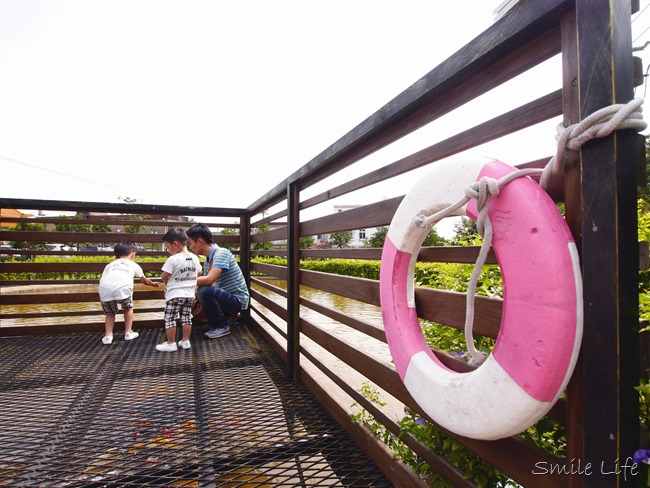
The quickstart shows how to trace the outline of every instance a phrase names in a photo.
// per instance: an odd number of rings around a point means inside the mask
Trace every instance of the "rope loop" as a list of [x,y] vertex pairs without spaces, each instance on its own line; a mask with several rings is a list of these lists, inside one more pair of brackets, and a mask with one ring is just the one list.
[[427,228],[451,214],[474,198],[477,202],[477,229],[483,238],[483,242],[471,276],[468,285],[466,300],[465,336],[467,351],[464,355],[468,360],[469,365],[477,367],[486,360],[486,355],[475,348],[473,338],[474,308],[476,290],[479,277],[492,245],[493,230],[488,212],[490,200],[499,195],[500,189],[514,179],[534,174],[541,174],[540,185],[545,190],[552,175],[559,174],[564,161],[566,149],[577,150],[585,143],[593,138],[604,137],[619,129],[635,129],[640,132],[648,126],[642,119],[642,109],[643,99],[634,99],[626,104],[617,104],[598,110],[579,123],[566,127],[561,124],[556,127],[557,152],[543,169],[522,169],[509,174],[497,180],[485,176],[477,182],[465,188],[465,196],[455,204],[432,215],[428,216],[421,212],[415,218],[415,223],[418,227]]
[[546,189],[552,176],[560,173],[565,159],[566,149],[577,150],[588,141],[595,138],[606,137],[615,130],[624,129],[634,129],[640,132],[647,127],[647,123],[643,121],[642,110],[643,99],[637,98],[625,104],[614,104],[599,110],[590,115],[580,122],[566,127],[560,123],[556,128],[556,133],[557,148],[556,153],[545,167],[540,180],[540,186]]

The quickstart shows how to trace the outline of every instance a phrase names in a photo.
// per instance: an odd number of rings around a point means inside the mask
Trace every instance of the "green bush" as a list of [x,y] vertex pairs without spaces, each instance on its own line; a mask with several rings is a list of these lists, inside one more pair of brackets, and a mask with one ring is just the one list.
[[[101,271],[95,272],[77,271],[79,272],[49,272],[37,273],[33,272],[15,273],[0,273],[0,280],[88,280],[101,278]],[[33,263],[108,263],[114,259],[112,256],[101,256],[72,256],[67,258],[52,256],[38,256],[34,258]],[[140,263],[147,262],[160,262],[161,266],[167,258],[151,257],[138,257],[136,262]],[[159,270],[145,272],[148,277],[159,277],[163,272]]]

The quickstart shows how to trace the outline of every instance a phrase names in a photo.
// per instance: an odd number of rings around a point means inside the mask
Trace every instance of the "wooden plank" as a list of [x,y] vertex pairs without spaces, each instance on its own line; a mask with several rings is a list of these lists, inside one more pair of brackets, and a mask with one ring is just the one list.
[[[96,272],[101,273],[109,262],[95,262],[91,263],[75,262],[58,262],[54,263],[42,262],[0,262],[0,273],[65,273]],[[137,262],[145,272],[160,271],[164,262]]]
[[375,435],[366,428],[350,422],[349,413],[336,402],[315,378],[310,375],[308,371],[302,371],[303,381],[323,406],[327,409],[346,432],[369,456],[392,482],[395,486],[419,488],[425,488],[429,486],[403,462],[395,458],[392,454],[378,439]]
[[[6,230],[0,230],[0,239],[10,241],[43,242],[47,243],[52,242],[79,243],[131,242],[138,243],[158,243],[162,245],[163,234],[125,233],[127,232],[41,232]],[[217,242],[236,244],[240,242],[240,237],[236,235],[213,234],[213,239]]]
[[265,195],[248,207],[249,212],[256,213],[284,199],[284,192],[288,184],[299,180],[303,188],[319,181],[426,124],[435,119],[559,52],[559,29],[555,30],[563,13],[570,9],[571,3],[563,0],[547,0],[543,2],[524,2],[512,13],[503,18],[411,86]]
[[[425,319],[461,329],[464,329],[466,295],[461,293],[417,287],[415,291],[416,304],[419,317]],[[379,281],[373,280],[334,275],[318,272],[301,270],[301,283],[307,286],[375,305],[380,307],[379,292]],[[474,334],[490,337],[496,337],[501,323],[502,303],[500,299],[477,296],[475,303],[475,312],[477,317],[481,317],[480,321],[476,321],[474,328]]]
[[[83,311],[45,312],[17,313],[0,313],[0,320],[3,319],[48,318],[71,317],[102,315],[105,313],[101,310],[94,310],[92,311]],[[148,313],[163,312],[165,307],[155,307],[143,308],[139,307],[133,311],[137,313]]]
[[240,224],[226,223],[205,222],[174,220],[158,220],[154,219],[138,220],[129,219],[129,215],[121,216],[106,214],[107,218],[99,217],[83,218],[69,217],[65,216],[57,217],[32,217],[28,218],[8,217],[3,217],[2,222],[16,223],[25,222],[29,223],[56,224],[98,225],[132,226],[139,225],[162,227],[180,227],[185,229],[196,223],[203,223],[213,228],[238,228]]
[[282,280],[287,280],[287,268],[283,266],[279,266],[260,263],[256,262],[251,262],[251,271],[253,271],[268,275]]
[[[475,263],[480,251],[480,246],[435,246],[433,247],[423,247],[418,254],[418,261],[423,262],[434,262],[457,263],[471,264]],[[319,259],[332,259],[336,258],[347,259],[381,260],[382,254],[382,248],[343,248],[341,249],[309,249],[300,251],[300,255],[302,259],[316,258]],[[286,250],[269,250],[267,251],[253,251],[251,254],[255,256],[271,256],[286,257]],[[487,264],[499,264],[493,251],[491,250],[486,261]]]
[[239,217],[246,214],[246,209],[236,208],[181,206],[138,204],[108,203],[77,201],[59,201],[28,199],[0,198],[0,208],[19,208],[25,210],[57,210],[71,212],[101,212],[135,214],[164,215],[185,215],[219,217]]
[[[3,305],[18,305],[43,304],[99,302],[99,296],[97,292],[87,292],[85,293],[72,293],[74,294],[62,293],[32,294],[0,295],[0,302]],[[144,291],[134,290],[134,300],[157,300],[164,299],[164,292],[162,289],[155,291]]]
[[[356,346],[330,335],[310,322],[303,319],[301,324],[303,333],[373,382],[403,403],[417,411],[431,422],[435,424],[417,405],[404,386],[398,374],[392,365],[388,365],[363,352]],[[535,474],[536,467],[555,464],[564,464],[564,460],[558,459],[539,449],[535,448],[516,437],[509,438],[496,441],[480,441],[463,437],[446,431],[450,436],[455,438],[473,450],[480,456],[494,464],[502,471],[512,476],[517,481],[526,482],[525,486],[535,486],[539,479]],[[564,477],[548,474],[544,479],[544,486],[557,487],[564,485]]]
[[368,228],[384,226],[390,224],[393,216],[403,197],[401,196],[385,200],[361,207],[302,222],[300,228],[300,235],[304,236],[343,231],[362,228]]
[[[567,127],[580,121],[578,71],[578,41],[576,15],[574,11],[566,14],[562,20],[561,26],[562,32],[562,66],[563,94],[563,124]],[[565,162],[562,178],[553,178],[550,183],[549,194],[556,198],[563,198],[565,202],[565,218],[576,243],[577,249],[581,252],[581,181],[579,158],[577,154]],[[566,413],[567,459],[585,460],[584,447],[584,419],[583,415],[584,401],[582,388],[584,379],[582,359],[580,356],[566,392]],[[571,476],[568,481],[569,488],[582,488],[585,480],[580,476]]]
[[458,469],[445,458],[434,453],[408,433],[403,433],[395,420],[386,415],[383,410],[365,396],[352,388],[345,379],[340,377],[323,362],[309,351],[302,348],[301,353],[313,364],[374,418],[378,422],[384,426],[409,447],[436,472],[456,487],[476,488],[476,484],[466,479],[462,471]]
[[464,131],[376,170],[351,180],[305,200],[301,205],[301,209],[305,209],[332,199],[392,178],[429,164],[449,157],[516,131],[544,121],[561,114],[562,91],[558,90],[545,96]]
[[[627,130],[588,142],[581,148],[582,168],[581,182],[582,202],[582,257],[584,284],[584,303],[585,331],[582,345],[584,408],[584,460],[598,466],[605,463],[609,471],[617,458],[624,462],[639,446],[638,397],[633,388],[638,382],[638,335],[634,332],[638,325],[638,250],[636,232],[636,167],[635,132]],[[630,1],[610,1],[576,0],[576,13],[579,53],[579,94],[581,119],[612,103],[625,103],[633,98],[633,73],[631,47]],[[609,481],[604,477],[586,477],[584,486],[610,486],[617,482],[622,486],[638,486],[639,480],[631,477]]]

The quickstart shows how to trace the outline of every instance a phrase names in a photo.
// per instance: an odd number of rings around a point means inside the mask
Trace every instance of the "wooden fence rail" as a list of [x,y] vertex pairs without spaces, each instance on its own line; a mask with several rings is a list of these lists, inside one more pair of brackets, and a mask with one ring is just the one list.
[[[401,434],[393,407],[411,410],[435,425],[408,392],[391,360],[381,318],[355,313],[355,304],[380,312],[380,281],[306,270],[300,260],[380,260],[381,248],[300,249],[301,237],[326,238],[340,232],[367,233],[389,226],[404,195],[429,167],[449,158],[467,157],[469,149],[483,149],[496,140],[510,145],[513,138],[542,124],[554,139],[556,123],[571,124],[612,103],[625,103],[634,96],[630,18],[637,5],[629,0],[523,0],[481,35],[424,76],[245,209],[235,209],[29,201],[0,198],[2,207],[103,213],[105,218],[92,217],[93,224],[133,225],[123,214],[151,217],[151,226],[177,225],[164,216],[176,216],[209,223],[219,244],[234,246],[251,290],[251,309],[245,318],[287,363],[287,375],[306,384],[346,430],[399,487],[414,480],[410,467],[392,460],[380,438],[349,416],[355,401],[392,435]],[[637,173],[644,164],[640,137],[632,131],[620,131],[587,144],[567,160],[562,175],[554,178],[548,194],[564,208],[566,220],[578,246],[584,281],[584,336],[578,364],[566,391],[546,416],[567,434],[563,456],[540,448],[523,435],[486,442],[439,430],[516,482],[526,487],[641,486],[641,476],[605,475],[599,467],[631,456],[637,448],[648,447],[647,433],[639,426],[639,395],[634,388],[647,373],[647,335],[638,337],[638,246],[636,232]],[[415,287],[417,317],[460,331],[465,326],[466,294],[449,290]],[[43,319],[43,312],[8,309],[29,304],[96,302],[95,292],[33,294],[19,293],[2,278],[0,320]],[[453,135],[429,136],[414,149],[391,151],[409,136],[425,133],[429,125],[450,120],[481,95],[497,97],[490,112],[468,119]],[[492,94],[501,86],[558,57],[557,75],[540,94],[532,91],[515,103]],[[115,242],[126,235],[118,232],[36,232],[2,229],[0,241],[101,243]],[[405,433],[403,442],[453,486],[477,486],[465,477],[469,468],[456,466],[449,458]],[[101,262],[47,263],[13,260],[0,263],[0,274],[40,274],[34,285],[49,281],[39,273],[101,272]],[[477,296],[474,334],[498,339],[503,313],[502,298]],[[101,331],[96,311],[69,311],[67,326],[6,327],[0,323],[0,335],[88,329]],[[424,247],[418,254],[419,262],[467,264],[476,261],[478,246]],[[533,137],[521,149],[532,149],[511,165],[519,167],[543,167],[550,158],[547,148]],[[453,372],[473,371],[466,361],[447,351],[434,349],[434,354]],[[380,407],[360,392],[365,384],[378,389],[390,407]],[[143,244],[161,243],[161,234],[139,233],[131,237]],[[136,300],[161,300],[161,291],[137,291]],[[286,258],[286,266],[257,261],[265,256]],[[333,203],[360,203],[340,213],[332,210]],[[161,321],[145,317],[137,326],[160,327]],[[142,262],[145,272],[159,271],[160,263]],[[24,256],[53,255],[52,251],[30,250]],[[58,218],[38,217],[45,226],[60,223]],[[160,310],[154,303],[143,303],[143,313]],[[77,256],[97,256],[108,253],[68,252]],[[162,251],[148,250],[141,255],[163,256]],[[583,468],[591,462],[592,473],[587,477]],[[499,263],[492,252],[487,263]],[[345,170],[362,168],[351,177]],[[63,310],[49,317],[64,317]]]

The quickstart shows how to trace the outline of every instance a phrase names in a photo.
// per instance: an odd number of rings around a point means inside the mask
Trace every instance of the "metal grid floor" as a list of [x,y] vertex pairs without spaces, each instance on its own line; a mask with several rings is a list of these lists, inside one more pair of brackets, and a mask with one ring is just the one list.
[[357,487],[390,487],[390,483],[303,385],[287,381],[283,364],[270,348],[244,326],[235,326],[229,336],[214,340],[204,339],[202,327],[193,331],[192,348],[171,353],[157,352],[154,345],[162,341],[162,330],[144,330],[138,339],[127,343],[119,333],[111,346],[101,344],[101,334],[88,333],[0,339],[0,486],[84,487],[119,486],[252,487],[297,487],[314,486]]

